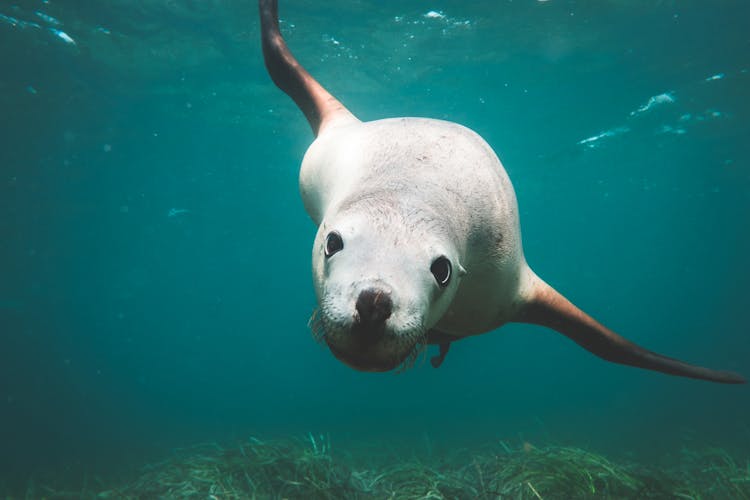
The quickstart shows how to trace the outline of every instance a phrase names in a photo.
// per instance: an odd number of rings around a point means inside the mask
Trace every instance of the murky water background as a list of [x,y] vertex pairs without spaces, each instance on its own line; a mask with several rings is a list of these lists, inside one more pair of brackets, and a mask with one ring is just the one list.
[[[520,324],[455,344],[439,371],[424,363],[402,375],[362,374],[345,367],[312,340],[306,324],[315,304],[310,275],[310,249],[315,229],[304,212],[297,190],[298,163],[312,138],[302,114],[270,81],[261,62],[256,6],[253,2],[115,1],[94,5],[52,0],[0,3],[0,469],[0,475],[17,482],[41,470],[105,469],[145,462],[179,445],[247,437],[328,433],[336,446],[356,441],[385,446],[468,446],[495,440],[572,443],[617,454],[660,455],[694,442],[748,453],[750,406],[747,389],[675,378],[604,363],[554,332]],[[361,119],[419,115],[452,120],[476,129],[495,148],[511,176],[518,194],[527,259],[540,275],[603,323],[648,348],[690,361],[749,374],[750,246],[750,39],[745,2],[448,2],[336,2],[314,5],[292,0],[281,2],[282,28],[299,60]]]

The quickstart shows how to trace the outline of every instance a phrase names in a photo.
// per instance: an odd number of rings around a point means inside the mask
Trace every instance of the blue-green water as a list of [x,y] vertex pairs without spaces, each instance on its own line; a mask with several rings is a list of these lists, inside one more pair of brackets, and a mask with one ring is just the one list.
[[[42,470],[99,469],[146,462],[175,447],[205,441],[324,432],[336,443],[367,442],[386,447],[433,442],[466,446],[501,439],[570,443],[621,455],[658,456],[690,443],[721,446],[748,457],[750,445],[750,394],[746,386],[723,386],[604,363],[555,332],[520,324],[455,344],[440,370],[423,363],[402,374],[364,374],[348,369],[312,339],[306,322],[316,305],[309,268],[314,227],[303,210],[297,187],[298,166],[312,136],[304,117],[267,76],[261,59],[256,5],[250,1],[4,1],[0,3],[0,476],[19,483]],[[526,257],[540,275],[600,321],[648,348],[700,364],[750,374],[750,265],[750,38],[747,2],[402,1],[308,2],[281,1],[282,28],[298,60],[361,119],[420,115],[451,120],[474,128],[496,149],[512,179],[519,199]]]

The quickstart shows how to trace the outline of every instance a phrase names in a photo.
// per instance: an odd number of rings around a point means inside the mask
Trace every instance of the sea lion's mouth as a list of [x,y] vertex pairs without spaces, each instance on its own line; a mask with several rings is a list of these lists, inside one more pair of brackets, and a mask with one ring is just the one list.
[[398,333],[394,332],[386,325],[365,325],[353,323],[342,325],[330,319],[323,310],[317,309],[308,322],[314,338],[328,347],[332,354],[339,360],[348,366],[359,371],[372,372],[384,372],[396,369],[400,371],[411,367],[423,350],[425,337],[421,330]]

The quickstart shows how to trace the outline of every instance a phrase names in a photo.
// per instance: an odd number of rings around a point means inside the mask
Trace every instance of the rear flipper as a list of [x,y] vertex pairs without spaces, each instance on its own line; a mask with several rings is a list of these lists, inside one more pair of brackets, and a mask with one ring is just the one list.
[[742,376],[734,372],[713,370],[693,365],[649,351],[620,336],[597,322],[540,279],[534,275],[534,283],[529,292],[514,321],[542,325],[562,333],[592,353],[608,361],[666,373],[672,375],[701,379],[719,383],[738,384],[747,382]]

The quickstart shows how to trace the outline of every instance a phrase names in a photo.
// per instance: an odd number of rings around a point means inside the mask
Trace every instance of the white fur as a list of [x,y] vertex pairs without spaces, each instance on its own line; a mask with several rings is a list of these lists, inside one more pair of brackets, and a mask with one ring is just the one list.
[[[393,317],[389,322],[397,334],[402,324],[415,319],[425,328],[432,328],[457,337],[483,333],[508,322],[516,309],[529,272],[523,256],[516,198],[508,176],[494,152],[478,134],[455,123],[423,118],[398,118],[364,122],[356,122],[329,128],[314,141],[305,155],[300,172],[300,189],[307,212],[320,228],[313,248],[313,271],[316,290],[321,307],[345,322],[360,289],[376,282],[395,292]],[[446,290],[438,290],[429,270],[432,258],[444,253],[452,261],[454,274],[451,284]],[[346,246],[327,263],[323,253],[325,237],[331,229],[341,232]],[[358,198],[368,198],[367,206],[374,205],[373,211],[347,208]]]

